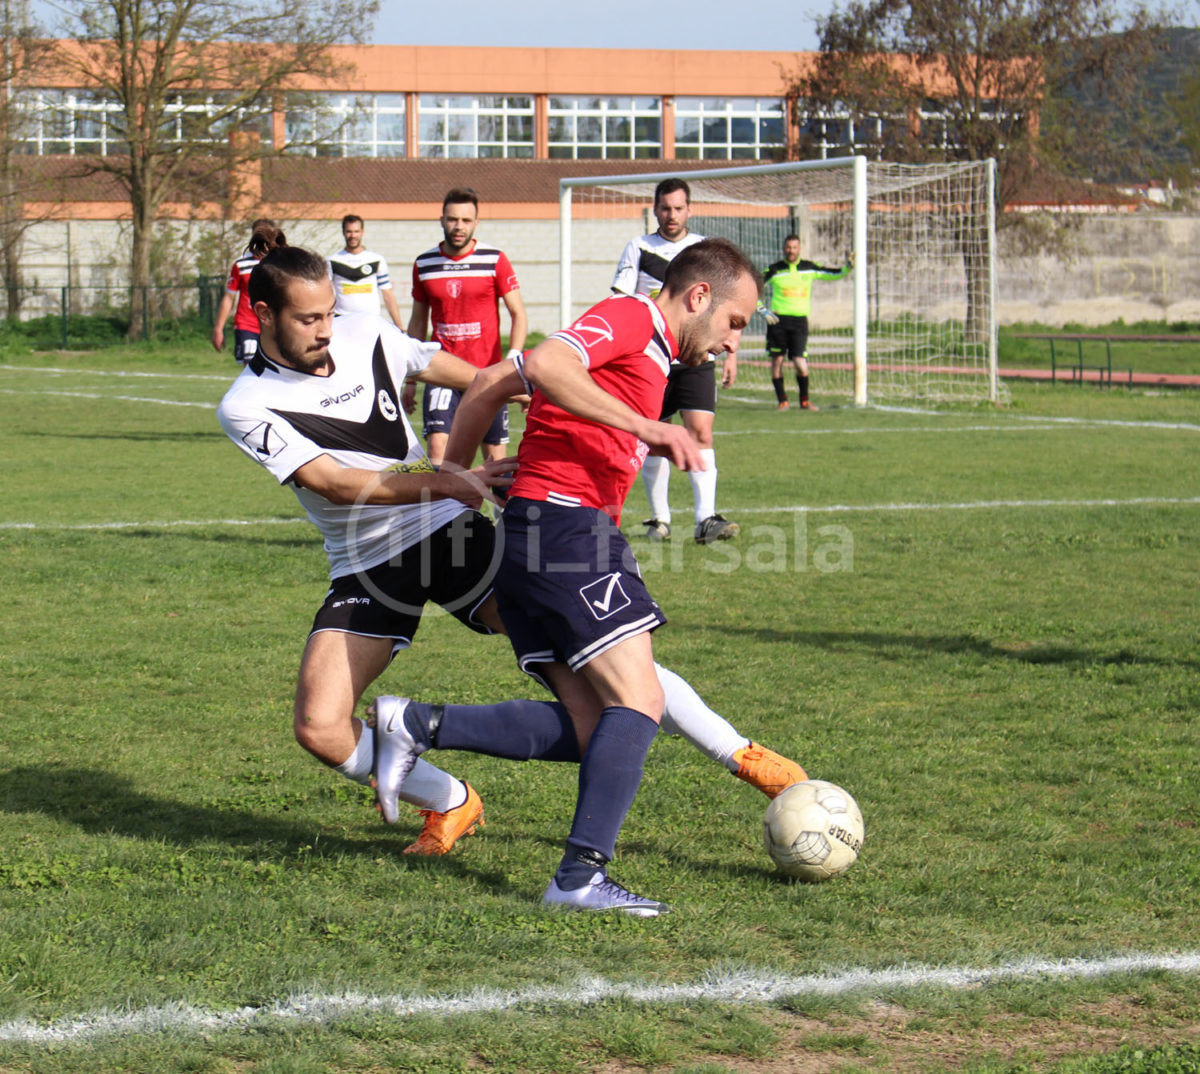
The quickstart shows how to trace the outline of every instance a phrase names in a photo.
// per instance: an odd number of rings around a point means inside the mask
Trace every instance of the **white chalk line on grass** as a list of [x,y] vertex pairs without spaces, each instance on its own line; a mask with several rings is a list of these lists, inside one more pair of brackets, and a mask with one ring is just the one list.
[[0,371],[24,373],[38,373],[55,375],[164,379],[214,381],[229,383],[239,374],[235,371],[228,376],[214,374],[198,374],[155,372],[124,370],[97,370],[84,367],[72,368],[19,366],[8,364],[0,364]]
[[1029,508],[1076,508],[1153,506],[1200,505],[1200,497],[1140,497],[1127,499],[1049,500],[1005,500],[947,503],[902,503],[863,505],[844,504],[819,506],[806,505],[736,508],[736,514],[824,513],[980,510],[1002,508],[1024,509]]
[[260,1006],[245,1006],[224,1011],[178,1003],[127,1011],[99,1011],[45,1024],[23,1019],[0,1024],[0,1042],[22,1044],[86,1044],[101,1037],[238,1030],[253,1026],[288,1023],[318,1025],[367,1014],[397,1017],[470,1015],[536,1009],[569,1009],[618,1000],[647,1004],[672,1004],[705,1001],[734,1005],[771,1003],[794,997],[826,997],[865,992],[887,993],[902,989],[929,988],[956,990],[1021,981],[1085,980],[1118,974],[1158,972],[1193,974],[1200,972],[1200,951],[1171,954],[1136,953],[1108,958],[1052,960],[1029,958],[992,967],[901,967],[880,970],[858,969],[798,976],[749,969],[715,970],[693,983],[661,985],[590,978],[562,987],[539,986],[518,990],[479,989],[450,995],[380,995],[368,993],[302,994]]
[[120,401],[166,405],[170,406],[202,408],[215,411],[217,404],[210,402],[195,402],[146,397],[141,397],[100,393],[89,393],[74,391],[41,390],[33,391],[19,391],[0,388],[0,394],[30,396],[45,396],[68,397],[108,401]]
[[847,435],[945,434],[968,432],[1046,432],[1048,427],[1067,425],[1077,428],[1097,428],[1112,427],[1177,431],[1200,432],[1200,424],[1151,421],[1134,421],[1099,419],[1072,419],[1027,417],[1022,418],[1022,424],[1003,424],[995,423],[954,426],[857,427],[853,428],[811,428],[783,427],[731,430],[718,428],[713,430],[714,436],[734,437],[751,435],[758,436],[810,436]]
[[[735,430],[715,429],[714,436],[830,435],[935,433],[960,432],[1020,432],[1039,431],[1049,425],[1062,425],[1086,428],[1116,427],[1200,432],[1200,424],[1179,422],[1143,421],[1042,416],[1023,416],[1020,424],[987,423],[962,426],[934,426],[883,428],[868,426],[856,428],[791,428],[776,426],[769,428]],[[150,397],[142,397],[62,390],[0,388],[0,394],[21,395],[44,395],[134,402],[215,409],[216,403],[182,401]],[[70,374],[86,372],[90,375],[212,381],[231,383],[231,378],[216,375],[196,374],[163,374],[129,371],[83,371],[53,368],[18,367],[0,364],[0,370]],[[873,409],[889,412],[937,416],[938,412],[894,407],[877,407]]]
[[[1007,508],[1081,508],[1147,506],[1200,506],[1200,497],[1169,498],[1161,497],[1141,497],[1128,499],[1060,500],[1005,500],[951,503],[917,503],[810,505],[783,505],[737,508],[737,514],[787,514],[810,513],[814,514],[965,510]],[[135,529],[165,529],[181,527],[258,526],[305,524],[309,519],[297,516],[293,518],[122,521],[84,523],[23,522],[0,521],[0,531],[101,531]]]
[[199,527],[232,526],[238,527],[307,524],[309,519],[300,516],[292,518],[183,520],[151,521],[127,521],[88,523],[44,523],[0,522],[0,530],[41,531],[47,530],[98,531],[136,529],[166,529],[180,527]]

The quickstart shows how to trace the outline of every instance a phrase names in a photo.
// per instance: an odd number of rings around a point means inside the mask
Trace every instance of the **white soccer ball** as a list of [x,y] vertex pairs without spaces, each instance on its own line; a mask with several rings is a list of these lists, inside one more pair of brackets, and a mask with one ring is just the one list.
[[841,787],[823,780],[809,780],[792,785],[771,801],[764,818],[763,837],[765,849],[780,870],[786,874],[808,882],[819,882],[844,873],[856,860],[865,838],[862,814],[853,797]]

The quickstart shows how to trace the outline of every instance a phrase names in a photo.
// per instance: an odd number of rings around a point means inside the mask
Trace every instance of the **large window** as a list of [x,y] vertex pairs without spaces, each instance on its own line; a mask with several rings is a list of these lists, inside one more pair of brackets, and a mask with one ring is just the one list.
[[344,157],[381,157],[404,156],[406,152],[406,108],[404,94],[378,94],[362,97],[327,95],[290,96],[288,100],[285,122],[286,142],[291,151],[317,156]]
[[104,155],[127,152],[127,146],[120,132],[123,116],[119,103],[82,90],[61,90],[34,89],[18,92],[15,97],[19,116],[17,131],[24,150],[32,154]]
[[[127,153],[124,110],[118,101],[100,94],[82,90],[33,89],[18,92],[14,98],[18,110],[13,132],[26,152],[39,155],[111,155]],[[222,144],[235,126],[267,133],[270,125],[263,114],[251,118],[248,114],[224,115],[227,104],[217,94],[196,93],[175,95],[165,105],[160,134],[169,142]]]
[[422,94],[419,100],[419,154],[424,157],[453,158],[510,157],[530,158],[534,156],[534,109],[532,96],[485,96]]
[[675,109],[675,156],[681,159],[728,159],[771,160],[783,155],[786,148],[786,102],[779,98],[716,98],[678,97]]
[[620,97],[552,96],[548,99],[549,157],[563,159],[640,158],[657,158],[662,156],[661,100],[657,98]]

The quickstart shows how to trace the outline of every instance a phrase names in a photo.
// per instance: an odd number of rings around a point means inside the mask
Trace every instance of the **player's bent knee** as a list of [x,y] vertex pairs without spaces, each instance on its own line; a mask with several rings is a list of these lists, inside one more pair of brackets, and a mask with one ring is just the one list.
[[354,733],[349,720],[339,720],[336,725],[324,720],[314,719],[312,715],[297,708],[294,716],[293,729],[296,742],[305,750],[321,761],[332,766],[342,763],[354,749]]

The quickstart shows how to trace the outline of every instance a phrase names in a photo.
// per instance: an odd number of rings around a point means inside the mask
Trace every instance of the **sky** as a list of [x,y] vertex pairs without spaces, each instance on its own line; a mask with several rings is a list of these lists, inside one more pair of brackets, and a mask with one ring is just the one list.
[[[649,4],[642,0],[606,0],[593,8],[574,0],[454,0],[446,5],[426,0],[380,0],[380,12],[369,40],[378,44],[690,49],[723,50],[811,51],[817,49],[816,17],[830,13],[838,0],[802,0],[784,5],[786,18],[770,17],[757,8],[751,17],[734,17],[735,7],[726,0],[693,0],[687,5]],[[57,21],[55,0],[31,0],[34,15],[50,25]]]
[[406,0],[382,0],[372,41],[379,44],[687,49],[722,50],[808,51],[817,49],[815,17],[831,12],[835,0],[804,0],[774,8],[790,13],[782,20],[765,13],[766,5],[754,5],[751,17],[736,17],[737,7],[726,0],[692,0],[687,4],[648,4],[643,0],[607,0],[593,7],[575,0],[514,0],[506,5],[495,0],[458,0],[446,5]]

